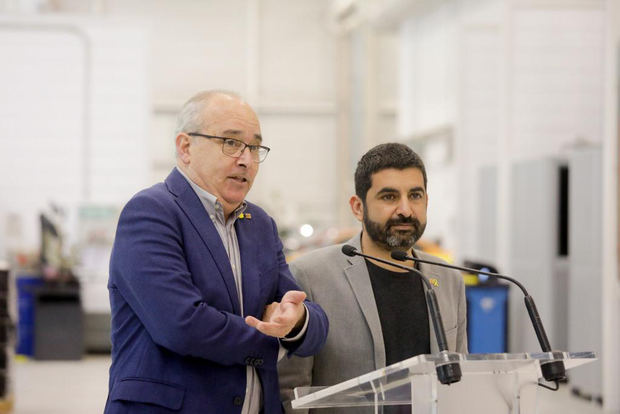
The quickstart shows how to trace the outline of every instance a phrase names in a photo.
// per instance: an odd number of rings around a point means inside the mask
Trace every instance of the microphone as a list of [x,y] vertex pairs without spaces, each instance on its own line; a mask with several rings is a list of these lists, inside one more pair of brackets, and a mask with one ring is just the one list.
[[[526,308],[543,352],[552,352],[551,347],[542,322],[533,299],[522,284],[514,278],[504,275],[496,273],[482,271],[465,267],[456,266],[445,263],[426,260],[407,255],[407,253],[402,251],[391,251],[391,258],[401,261],[410,260],[433,265],[469,272],[476,274],[484,274],[492,277],[509,281],[517,285],[523,293]],[[546,381],[555,382],[566,380],[565,369],[563,361],[552,361],[540,365],[542,373]]]
[[425,292],[427,305],[433,326],[440,353],[444,357],[444,362],[436,366],[437,375],[440,383],[448,385],[460,381],[462,374],[458,361],[450,362],[447,355],[448,351],[447,342],[439,307],[436,296],[431,284],[423,274],[414,268],[397,263],[361,253],[353,246],[344,244],[341,251],[348,256],[359,256],[372,259],[382,263],[386,264],[409,271],[412,271],[418,275],[426,286]]
[[345,244],[342,248],[342,252],[346,255],[351,257],[357,254],[357,249],[353,246]]

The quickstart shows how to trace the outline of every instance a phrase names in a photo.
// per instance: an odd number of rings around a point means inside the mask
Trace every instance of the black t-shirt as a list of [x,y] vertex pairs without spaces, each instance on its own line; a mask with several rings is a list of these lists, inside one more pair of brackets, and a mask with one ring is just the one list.
[[417,355],[430,353],[430,329],[424,288],[419,276],[412,272],[395,272],[385,269],[366,260],[375,299],[382,329],[386,355],[386,364],[389,365]]
[[[430,332],[426,300],[423,284],[419,276],[412,272],[395,272],[385,269],[366,260],[382,330],[386,355],[386,366],[417,355],[430,353]],[[381,412],[385,414],[400,414],[411,413],[411,407],[407,405],[399,405],[395,406],[384,406]]]

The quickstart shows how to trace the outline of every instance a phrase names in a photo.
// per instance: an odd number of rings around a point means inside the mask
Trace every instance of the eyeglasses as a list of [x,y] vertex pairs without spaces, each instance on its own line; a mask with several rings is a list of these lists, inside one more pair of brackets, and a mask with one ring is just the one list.
[[254,161],[260,163],[265,160],[270,150],[269,147],[258,145],[249,145],[238,139],[203,134],[194,132],[186,134],[190,136],[197,136],[209,139],[215,139],[223,141],[221,147],[223,154],[234,158],[241,156],[244,150],[248,148],[251,156]]

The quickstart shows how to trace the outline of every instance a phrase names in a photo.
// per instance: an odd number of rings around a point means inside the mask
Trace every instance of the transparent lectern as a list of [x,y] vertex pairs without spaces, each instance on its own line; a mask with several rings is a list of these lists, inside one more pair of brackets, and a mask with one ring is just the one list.
[[[537,384],[541,376],[541,365],[556,361],[563,361],[567,370],[595,360],[596,356],[591,352],[549,352],[545,353],[489,354],[468,354],[448,353],[417,356],[329,387],[299,387],[295,389],[295,398],[292,402],[292,408],[360,407],[365,406],[373,407],[376,414],[382,405],[410,405],[414,414],[474,413],[478,414],[519,413],[536,413]],[[450,385],[441,385],[437,379],[436,365],[459,361],[463,375],[461,381]]]

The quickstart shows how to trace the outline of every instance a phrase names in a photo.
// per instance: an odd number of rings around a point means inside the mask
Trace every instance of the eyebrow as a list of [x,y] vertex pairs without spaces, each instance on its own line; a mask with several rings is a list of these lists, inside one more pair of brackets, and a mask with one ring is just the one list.
[[[377,192],[377,196],[385,193],[397,193],[400,191],[396,189],[391,187],[385,187],[383,188]],[[416,192],[420,191],[424,193],[424,191],[423,187],[419,186],[416,187],[412,188],[408,191],[411,192]]]
[[[237,136],[243,133],[243,131],[239,130],[226,130],[222,132],[226,136],[229,135]],[[262,136],[259,134],[254,134],[254,138],[261,142],[262,144]]]

